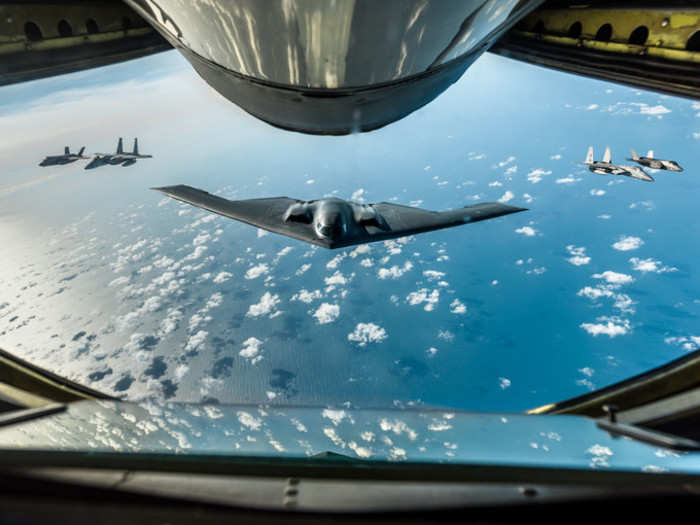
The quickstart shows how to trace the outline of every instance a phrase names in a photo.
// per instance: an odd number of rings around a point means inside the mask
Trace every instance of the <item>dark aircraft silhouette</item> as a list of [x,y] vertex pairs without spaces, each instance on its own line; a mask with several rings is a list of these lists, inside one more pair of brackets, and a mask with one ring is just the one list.
[[659,159],[655,158],[653,150],[648,150],[647,156],[639,157],[633,148],[632,150],[631,148],[632,158],[627,158],[627,160],[633,161],[643,166],[653,169],[657,169],[678,172],[682,172],[683,170],[676,161]]
[[44,167],[58,165],[63,165],[71,163],[76,161],[80,159],[86,159],[89,158],[82,155],[86,147],[81,147],[78,153],[70,153],[70,149],[69,146],[65,146],[63,155],[48,156],[38,165]]
[[138,159],[152,158],[152,155],[140,155],[138,148],[138,139],[134,138],[134,146],[132,152],[124,152],[123,147],[123,142],[122,138],[119,138],[117,148],[115,154],[103,153],[96,153],[92,161],[85,166],[85,169],[93,169],[105,165],[120,165],[124,167],[135,164]]
[[611,162],[611,152],[609,147],[606,147],[602,162],[593,160],[593,147],[591,146],[588,150],[586,158],[583,164],[587,166],[591,172],[604,175],[621,175],[653,183],[654,179],[641,168],[636,166],[615,164]]
[[475,222],[525,210],[520,208],[497,203],[482,203],[458,209],[438,212],[389,203],[361,204],[334,198],[306,201],[282,197],[232,201],[186,185],[152,188],[170,197],[224,216],[250,224],[257,227],[331,249],[384,240]]

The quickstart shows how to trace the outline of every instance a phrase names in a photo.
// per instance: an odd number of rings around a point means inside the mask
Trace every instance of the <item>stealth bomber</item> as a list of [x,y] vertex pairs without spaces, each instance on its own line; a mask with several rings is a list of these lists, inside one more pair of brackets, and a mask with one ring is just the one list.
[[48,156],[38,165],[43,167],[68,164],[76,161],[80,159],[87,159],[89,158],[82,155],[86,147],[81,147],[78,153],[71,153],[69,146],[65,146],[63,155],[58,155]]
[[652,169],[667,170],[667,171],[682,172],[683,170],[676,161],[655,158],[653,150],[649,150],[646,156],[639,157],[633,148],[632,150],[631,148],[632,158],[627,158],[627,160],[635,162],[641,165]]
[[478,204],[462,208],[439,212],[385,202],[370,204],[361,204],[337,198],[328,198],[306,201],[284,197],[241,200],[228,200],[199,189],[184,185],[152,188],[172,198],[251,225],[326,248],[332,249],[385,240],[476,222],[526,210],[526,209],[495,202]]
[[594,161],[593,152],[593,148],[591,145],[588,150],[586,158],[583,164],[587,166],[591,172],[604,175],[621,175],[630,177],[635,179],[652,182],[655,180],[641,168],[637,166],[615,164],[611,162],[611,152],[609,147],[606,147],[602,161]]

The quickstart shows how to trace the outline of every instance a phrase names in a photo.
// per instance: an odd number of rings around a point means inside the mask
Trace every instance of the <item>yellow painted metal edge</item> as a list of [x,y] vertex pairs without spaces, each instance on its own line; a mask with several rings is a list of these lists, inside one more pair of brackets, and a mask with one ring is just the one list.
[[616,42],[604,42],[595,40],[551,35],[516,30],[514,33],[519,36],[539,40],[550,43],[575,47],[582,47],[599,51],[622,54],[643,55],[672,60],[686,62],[700,63],[700,52],[689,51],[687,50],[652,46],[628,44]]
[[6,54],[23,52],[28,51],[42,51],[67,48],[78,46],[83,44],[102,43],[126,38],[147,35],[153,33],[153,29],[149,27],[140,28],[92,34],[78,35],[70,37],[66,37],[46,39],[34,42],[16,42],[0,44],[0,54]]

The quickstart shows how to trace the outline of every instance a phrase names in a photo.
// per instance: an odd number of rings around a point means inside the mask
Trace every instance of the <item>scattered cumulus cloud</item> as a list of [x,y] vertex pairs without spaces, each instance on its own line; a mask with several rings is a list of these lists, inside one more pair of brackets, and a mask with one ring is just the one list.
[[631,331],[631,324],[629,320],[616,317],[599,317],[596,323],[583,323],[579,326],[594,337],[601,335],[606,335],[612,338],[621,335],[625,335]]
[[553,173],[549,170],[544,170],[537,168],[539,169],[534,169],[530,171],[527,175],[527,180],[533,184],[537,183],[541,181],[543,176],[551,175],[549,174]]
[[270,272],[267,263],[261,263],[250,268],[246,271],[245,275],[245,279],[250,280],[255,279]]
[[524,226],[524,227],[516,229],[515,232],[526,236],[531,237],[535,235],[537,231],[533,228],[530,226]]
[[380,268],[378,271],[378,278],[383,280],[386,279],[396,279],[402,276],[413,268],[413,264],[409,261],[406,261],[402,267],[394,265],[390,268]]
[[319,324],[326,324],[330,323],[334,321],[338,318],[340,309],[337,304],[322,303],[317,310],[313,313],[313,317],[315,317]]
[[370,343],[380,343],[388,337],[385,329],[373,323],[358,323],[355,328],[354,331],[347,335],[347,339],[358,344],[358,346],[363,347]]
[[432,311],[439,300],[439,289],[430,290],[426,288],[422,288],[422,289],[409,293],[405,300],[412,306],[419,305],[425,303],[424,310],[427,311]]
[[611,284],[622,285],[628,284],[634,281],[633,277],[627,274],[607,270],[601,273],[593,274],[593,278],[602,279]]
[[466,306],[458,299],[454,299],[450,305],[450,309],[451,313],[456,314],[464,314],[468,311],[467,310]]
[[665,266],[659,261],[652,258],[643,259],[637,258],[631,258],[630,261],[634,270],[646,273],[648,272],[659,273],[665,273],[678,271],[678,269],[674,267]]
[[277,312],[272,312],[280,302],[279,295],[273,295],[268,290],[260,299],[258,303],[250,305],[247,314],[250,317],[258,317],[270,314],[271,317],[275,316]]
[[365,200],[363,196],[365,193],[365,189],[361,188],[353,192],[350,199],[351,201],[360,202],[365,202],[363,201]]
[[514,194],[511,191],[507,190],[498,200],[498,202],[503,203],[504,203],[508,202],[514,198]]
[[591,258],[585,254],[585,247],[577,247],[573,245],[568,245],[566,248],[567,252],[572,256],[566,260],[570,263],[576,266],[586,265],[590,262]]
[[641,238],[632,236],[623,236],[616,242],[612,246],[615,250],[624,251],[628,251],[637,249],[642,246],[644,242]]
[[250,337],[245,341],[243,343],[243,348],[240,350],[239,355],[249,361],[254,365],[264,358],[263,357],[260,352],[260,348],[262,344],[262,341],[254,337]]

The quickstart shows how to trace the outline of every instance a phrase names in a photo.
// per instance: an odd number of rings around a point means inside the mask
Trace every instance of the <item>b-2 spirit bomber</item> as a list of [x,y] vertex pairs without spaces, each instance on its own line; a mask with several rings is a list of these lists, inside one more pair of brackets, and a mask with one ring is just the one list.
[[152,188],[172,198],[251,225],[326,248],[332,249],[391,239],[475,222],[527,210],[495,202],[482,203],[462,208],[439,212],[384,202],[372,204],[361,204],[337,198],[328,198],[306,201],[283,197],[241,200],[229,200],[186,185],[176,185],[166,187]]

